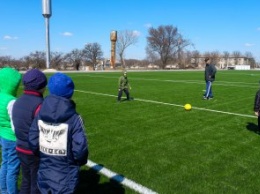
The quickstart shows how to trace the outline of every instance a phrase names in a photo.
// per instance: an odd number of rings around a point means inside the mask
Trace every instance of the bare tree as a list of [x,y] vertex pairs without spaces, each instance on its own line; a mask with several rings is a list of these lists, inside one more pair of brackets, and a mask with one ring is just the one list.
[[249,64],[251,68],[255,68],[255,60],[252,53],[247,51],[246,53],[245,51],[246,63],[248,66]]
[[[178,66],[182,68],[185,68],[185,58],[186,52],[185,54],[184,48],[189,45],[195,46],[189,42],[191,41],[189,41],[184,39],[180,33],[179,36],[179,37],[177,41],[177,49],[176,54]],[[173,58],[175,58],[174,56],[176,55],[174,54],[173,53]]]
[[63,54],[59,52],[51,52],[51,63],[53,68],[58,69],[60,70],[62,65],[63,59]]
[[241,55],[242,55],[240,51],[233,51],[232,53],[233,57],[238,57],[236,58],[241,57]]
[[29,55],[24,57],[23,59],[25,63],[25,65],[28,69],[30,67],[34,68],[45,69],[46,67],[46,63],[45,52],[41,51],[35,51],[34,53],[30,53]]
[[226,65],[225,64],[225,68],[227,68],[229,64],[229,60],[230,54],[228,51],[224,51],[223,53],[223,57],[225,61]]
[[126,66],[124,67],[128,67],[128,68],[132,66],[141,66],[141,61],[136,59],[126,59],[125,62]]
[[95,69],[96,64],[97,66],[97,61],[102,59],[103,53],[101,47],[98,43],[89,43],[87,44],[86,44],[83,50],[82,50],[84,58],[89,62],[90,62],[93,67],[94,71]]
[[193,59],[192,63],[193,63],[195,67],[198,67],[200,62],[200,52],[197,50],[193,51],[192,51],[191,55]]
[[125,63],[124,59],[125,51],[128,47],[137,43],[138,41],[138,35],[133,31],[126,30],[124,31],[119,31],[117,37],[116,47],[118,55],[120,59],[121,64],[125,69]]
[[210,53],[210,58],[211,56],[212,63],[216,65],[219,64],[220,59],[220,55],[221,56],[219,51],[214,51]]
[[233,55],[235,61],[235,65],[239,64],[238,63],[238,58],[240,58],[242,56],[240,51],[233,51],[232,55]]
[[10,67],[14,68],[18,70],[22,70],[23,69],[24,71],[24,63],[22,59],[16,59],[10,56],[0,56],[0,68],[5,67]]
[[149,51],[154,52],[159,54],[161,61],[163,70],[167,64],[169,60],[172,60],[172,58],[176,58],[176,54],[179,53],[187,46],[191,44],[188,40],[184,39],[180,33],[179,33],[177,28],[171,25],[162,26],[162,25],[157,28],[158,29],[151,27],[148,31],[149,35],[147,38],[147,46]]
[[78,49],[75,49],[73,50],[69,53],[68,53],[64,56],[65,68],[67,68],[68,64],[72,65],[74,68],[78,70],[81,63],[83,59],[83,51]]
[[146,57],[149,62],[154,63],[160,59],[158,54],[152,51],[150,48],[146,47]]
[[191,51],[188,51],[184,52],[184,58],[183,56],[184,64],[185,64],[190,66],[191,64],[192,52]]
[[0,66],[1,68],[7,66],[11,66],[11,63],[15,60],[10,56],[1,56],[0,59]]
[[245,57],[249,58],[253,58],[253,56],[251,52],[247,51],[246,53],[245,51]]

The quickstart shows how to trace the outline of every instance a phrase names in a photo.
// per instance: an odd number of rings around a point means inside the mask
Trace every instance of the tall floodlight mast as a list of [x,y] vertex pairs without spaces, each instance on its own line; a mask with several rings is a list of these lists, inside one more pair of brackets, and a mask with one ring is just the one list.
[[110,60],[111,68],[114,68],[115,70],[116,55],[116,47],[117,35],[117,31],[111,31],[110,35],[111,45],[111,58]]
[[49,19],[51,16],[52,15],[51,10],[51,0],[42,0],[42,14],[45,19],[46,41],[46,68],[49,69],[50,63],[50,47],[49,30]]

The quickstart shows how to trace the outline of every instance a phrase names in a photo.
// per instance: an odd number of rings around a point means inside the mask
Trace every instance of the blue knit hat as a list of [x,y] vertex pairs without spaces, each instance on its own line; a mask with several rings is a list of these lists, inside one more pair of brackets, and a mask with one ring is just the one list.
[[39,90],[45,87],[46,87],[47,83],[47,79],[44,73],[37,69],[30,69],[32,70],[28,70],[23,76],[22,80],[24,87],[25,90]]
[[71,78],[68,76],[62,73],[56,73],[50,77],[48,84],[48,88],[51,94],[67,98],[71,98],[74,92],[74,84]]

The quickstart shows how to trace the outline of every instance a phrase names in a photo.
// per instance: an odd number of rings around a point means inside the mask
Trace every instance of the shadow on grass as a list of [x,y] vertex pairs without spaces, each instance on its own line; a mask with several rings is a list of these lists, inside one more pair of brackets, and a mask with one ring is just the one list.
[[125,98],[120,101],[119,102],[119,103],[132,101],[135,99],[132,97],[131,96],[129,100]]
[[80,173],[80,182],[78,187],[75,193],[73,194],[123,194],[125,193],[125,189],[118,183],[112,180],[111,180],[108,182],[103,183],[99,183],[100,179],[100,175],[95,171],[92,169],[88,169],[90,170],[81,170]]
[[254,124],[255,123],[248,122],[246,127],[247,129],[248,130],[253,132],[259,135],[260,135],[260,132],[258,128],[258,125]]

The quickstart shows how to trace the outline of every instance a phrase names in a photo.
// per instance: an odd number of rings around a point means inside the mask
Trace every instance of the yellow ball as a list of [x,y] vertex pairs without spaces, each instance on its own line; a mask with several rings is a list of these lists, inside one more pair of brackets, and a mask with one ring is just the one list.
[[186,108],[184,109],[188,111],[191,110],[191,108],[192,108],[190,104],[185,104],[184,108]]

